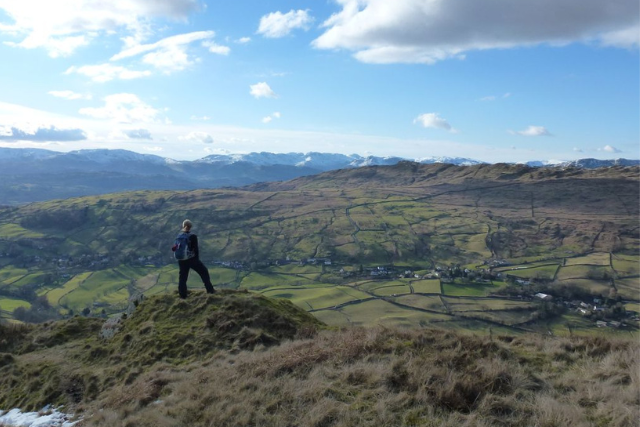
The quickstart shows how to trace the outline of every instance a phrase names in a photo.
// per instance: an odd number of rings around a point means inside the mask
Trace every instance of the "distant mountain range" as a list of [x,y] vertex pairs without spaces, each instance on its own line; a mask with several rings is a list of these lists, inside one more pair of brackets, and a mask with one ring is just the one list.
[[[135,190],[188,190],[200,188],[216,188],[228,186],[241,186],[261,182],[282,181],[332,170],[381,165],[393,165],[403,161],[411,161],[424,164],[443,163],[466,166],[484,163],[473,159],[456,157],[433,157],[414,159],[395,157],[362,156],[312,152],[308,153],[284,153],[280,154],[264,152],[244,154],[212,155],[193,161],[181,161],[123,150],[82,150],[65,153],[39,149],[24,149],[0,148],[0,205],[13,205],[50,199]],[[569,167],[590,168],[639,165],[640,161],[623,159],[609,160],[583,159],[569,162],[551,161],[533,161],[525,164],[532,167]]]

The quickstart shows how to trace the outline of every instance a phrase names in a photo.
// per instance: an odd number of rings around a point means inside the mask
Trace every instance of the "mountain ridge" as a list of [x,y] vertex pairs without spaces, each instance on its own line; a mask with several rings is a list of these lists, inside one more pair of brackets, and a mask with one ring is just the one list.
[[[496,164],[469,158],[444,156],[409,158],[394,156],[363,156],[356,154],[347,155],[338,153],[304,152],[274,153],[264,151],[260,152],[225,154],[215,154],[191,161],[187,160],[177,160],[153,154],[144,154],[122,149],[87,149],[64,152],[59,152],[51,150],[27,148],[5,148],[0,148],[0,161],[11,159],[58,159],[68,157],[79,160],[92,161],[104,164],[117,161],[147,161],[154,164],[183,165],[195,163],[206,164],[230,164],[242,162],[265,166],[272,165],[307,166],[325,170],[376,165],[389,165],[404,161],[410,161],[424,164],[443,163],[466,166],[480,164]],[[533,167],[574,167],[593,168],[615,166],[625,166],[640,165],[640,160],[620,158],[607,159],[583,158],[574,160],[532,160],[524,162],[497,162],[495,163],[523,164]]]
[[[467,158],[447,157],[431,157],[409,160],[398,157],[361,156],[356,154],[347,155],[332,153],[261,153],[213,155],[192,161],[170,159],[152,154],[141,154],[125,150],[79,150],[66,153],[37,149],[0,148],[0,205],[18,205],[30,202],[125,191],[146,190],[192,190],[204,188],[238,187],[266,182],[279,182],[330,171],[375,166],[395,165],[409,161],[419,164],[450,164],[469,167],[490,164]],[[640,161],[623,159],[609,160],[585,159],[561,164],[550,162],[529,162],[528,167],[578,168],[589,169],[605,166],[638,165]]]

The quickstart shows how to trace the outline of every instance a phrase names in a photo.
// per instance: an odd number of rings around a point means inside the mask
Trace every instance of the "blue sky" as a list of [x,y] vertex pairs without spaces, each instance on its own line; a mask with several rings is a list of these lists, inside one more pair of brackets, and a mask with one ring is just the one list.
[[462,156],[491,162],[585,158],[640,158],[640,12],[637,0],[376,0],[263,1],[131,0],[100,2],[85,0],[0,0],[0,146],[44,148],[59,151],[89,148],[121,148],[179,159],[196,159],[213,153],[280,152],[329,152],[400,156],[415,159],[436,156]]

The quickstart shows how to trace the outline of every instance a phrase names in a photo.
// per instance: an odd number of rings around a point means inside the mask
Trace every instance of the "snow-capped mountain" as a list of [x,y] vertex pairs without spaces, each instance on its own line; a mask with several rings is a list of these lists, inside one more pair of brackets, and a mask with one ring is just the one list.
[[[180,161],[149,154],[141,154],[125,150],[81,150],[63,153],[48,150],[0,148],[0,204],[16,204],[49,199],[135,190],[183,190],[239,186],[261,182],[282,181],[332,170],[371,166],[394,165],[402,161],[412,161],[425,164],[440,163],[468,166],[484,163],[473,159],[454,157],[429,157],[413,159],[394,157],[367,156],[312,152],[306,153],[280,153],[258,152],[243,154],[211,155],[195,161]],[[567,162],[556,160],[526,162],[529,167],[573,167],[588,168],[639,165],[640,161],[623,159],[609,160],[585,159]]]
[[431,157],[416,159],[416,162],[427,164],[441,163],[458,165],[461,166],[470,166],[485,163],[485,162],[478,161],[473,159],[457,157],[444,157]]
[[126,150],[118,149],[87,149],[83,150],[77,150],[66,153],[55,153],[58,155],[75,156],[79,159],[91,161],[102,164],[106,164],[118,162],[146,162],[154,164],[167,164],[169,159],[160,156],[147,154],[142,154]]
[[523,164],[532,167],[559,167],[564,168],[569,167],[573,167],[589,169],[593,169],[602,167],[623,166],[635,166],[640,165],[640,160],[622,159],[624,158],[603,160],[591,158],[585,158],[587,159],[582,159],[570,161],[558,160],[534,161],[529,161]]
[[357,154],[346,155],[342,154],[313,152],[305,153],[281,153],[256,152],[247,154],[211,155],[195,161],[197,163],[222,164],[228,165],[240,162],[244,162],[263,166],[284,165],[313,168],[323,171],[353,167],[358,167],[380,165],[393,165],[406,160],[427,164],[436,163],[448,163],[458,165],[471,165],[484,163],[473,159],[454,157],[433,157],[414,159],[410,159],[398,157],[361,156]]
[[561,163],[563,167],[575,167],[591,169],[603,167],[622,166],[635,166],[640,165],[640,160],[623,159],[623,158],[607,160],[602,160],[590,158],[571,161]]

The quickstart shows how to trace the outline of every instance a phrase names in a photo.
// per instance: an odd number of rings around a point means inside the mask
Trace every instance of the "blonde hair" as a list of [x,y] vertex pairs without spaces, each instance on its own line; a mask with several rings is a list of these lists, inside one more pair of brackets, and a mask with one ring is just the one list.
[[182,224],[182,229],[186,231],[191,229],[193,224],[192,223],[190,220],[186,219],[185,219]]

